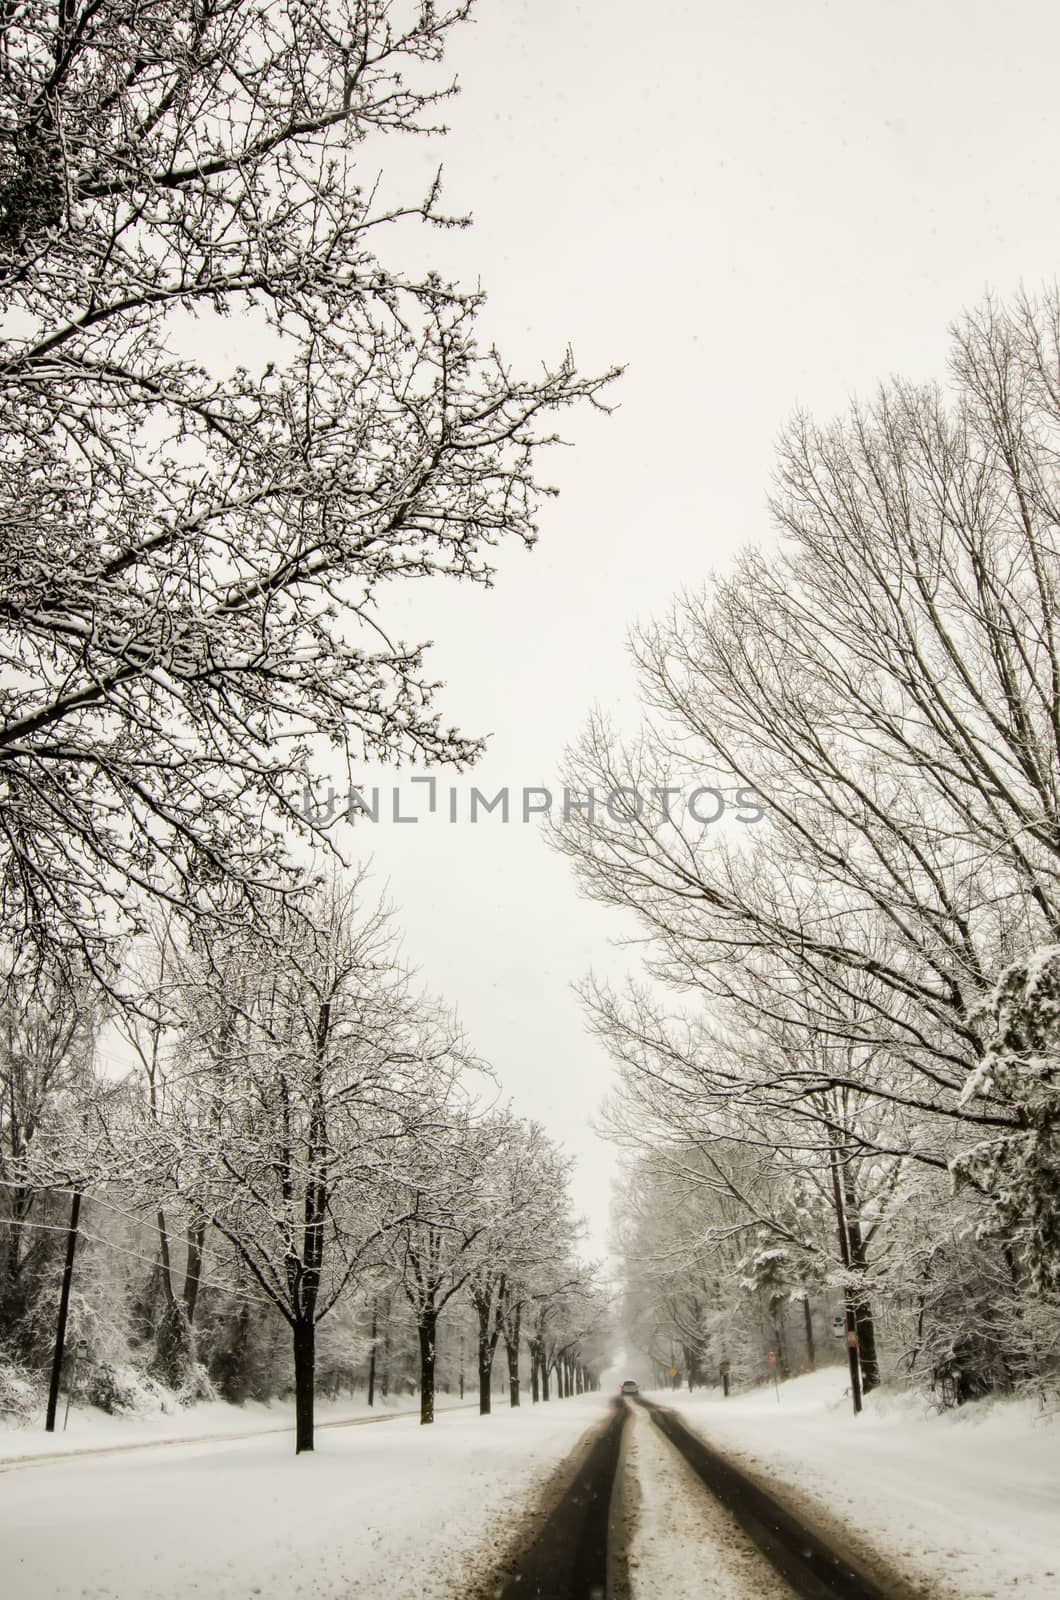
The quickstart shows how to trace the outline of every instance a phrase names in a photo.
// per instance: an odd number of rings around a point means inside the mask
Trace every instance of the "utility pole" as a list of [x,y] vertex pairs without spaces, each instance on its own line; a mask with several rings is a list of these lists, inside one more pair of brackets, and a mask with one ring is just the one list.
[[808,1367],[813,1372],[816,1368],[815,1343],[814,1339],[812,1315],[809,1292],[804,1293],[802,1302]]
[[60,1296],[45,1426],[46,1431],[54,1433],[60,1388],[72,1276],[78,1236],[78,1226],[81,1201],[81,1189],[75,1187],[72,1192],[67,1238],[66,1253]]
[[372,1303],[371,1339],[369,1365],[367,1403],[370,1408],[374,1407],[374,1400],[376,1369],[377,1310],[377,1296],[373,1294]]

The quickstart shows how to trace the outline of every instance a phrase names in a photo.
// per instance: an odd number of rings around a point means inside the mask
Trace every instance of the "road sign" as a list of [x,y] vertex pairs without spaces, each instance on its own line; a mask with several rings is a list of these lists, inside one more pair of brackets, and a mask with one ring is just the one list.
[[845,1335],[845,1318],[841,1312],[833,1316],[832,1328],[834,1337],[838,1339],[843,1339]]
[[671,1367],[669,1370],[669,1375],[672,1379],[678,1375],[678,1369],[675,1367]]
[[858,1336],[855,1330],[849,1330],[846,1335],[846,1341],[848,1348],[853,1350],[858,1348]]
[[770,1365],[775,1367],[777,1360],[776,1352],[771,1350],[768,1357]]
[[724,1377],[729,1375],[731,1368],[731,1364],[729,1360],[726,1359],[719,1362],[719,1369],[720,1375]]

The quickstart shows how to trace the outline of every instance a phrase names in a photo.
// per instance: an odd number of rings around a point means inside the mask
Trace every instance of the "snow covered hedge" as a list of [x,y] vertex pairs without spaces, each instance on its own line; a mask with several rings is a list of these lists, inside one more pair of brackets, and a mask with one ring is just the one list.
[[29,1369],[21,1362],[7,1353],[0,1353],[0,1422],[7,1423],[27,1424],[42,1405],[39,1387]]

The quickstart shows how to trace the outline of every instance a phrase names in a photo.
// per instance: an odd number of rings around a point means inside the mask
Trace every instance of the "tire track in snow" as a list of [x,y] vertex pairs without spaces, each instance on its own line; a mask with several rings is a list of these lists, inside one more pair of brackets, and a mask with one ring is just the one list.
[[839,1553],[799,1517],[690,1430],[672,1410],[641,1398],[637,1403],[645,1409],[662,1435],[676,1448],[714,1498],[727,1509],[766,1558],[802,1600],[899,1600],[912,1591],[897,1576],[884,1587],[848,1555]]
[[[724,1595],[725,1600],[793,1595],[802,1600],[909,1600],[926,1595],[877,1561],[872,1571],[844,1549],[841,1527],[823,1537],[806,1518],[795,1513],[692,1432],[675,1413],[655,1403],[637,1400],[659,1450],[638,1449],[640,1420],[618,1396],[608,1419],[590,1432],[554,1474],[537,1502],[527,1512],[508,1558],[463,1590],[465,1600],[630,1600],[630,1595],[658,1600],[656,1579],[698,1595]],[[765,1558],[773,1572],[758,1565]]]
[[706,1492],[700,1478],[654,1423],[646,1409],[635,1406],[626,1430],[620,1483],[616,1491],[616,1504],[621,1508],[614,1524],[618,1537],[625,1536],[630,1600],[792,1600],[794,1590],[774,1569],[728,1509],[712,1493]]
[[530,1537],[473,1593],[501,1600],[601,1600],[614,1591],[608,1583],[612,1493],[618,1467],[623,1431],[630,1413],[617,1397],[605,1422],[591,1430],[571,1458],[555,1474],[542,1499],[544,1511],[529,1512]]

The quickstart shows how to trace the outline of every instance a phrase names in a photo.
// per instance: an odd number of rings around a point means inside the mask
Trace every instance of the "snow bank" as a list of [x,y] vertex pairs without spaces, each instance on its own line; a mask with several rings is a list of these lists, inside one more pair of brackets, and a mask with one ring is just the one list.
[[26,1600],[273,1600],[441,1600],[462,1594],[467,1563],[491,1561],[528,1498],[589,1425],[600,1419],[606,1402],[597,1395],[478,1417],[476,1410],[449,1410],[429,1429],[406,1417],[380,1425],[322,1431],[314,1455],[294,1458],[289,1436],[269,1433],[246,1439],[74,1457],[7,1468],[0,1498],[0,1592]]
[[[175,1404],[168,1411],[136,1416],[108,1414],[96,1408],[71,1406],[68,1425],[64,1431],[65,1400],[62,1396],[54,1435],[43,1431],[43,1409],[39,1406],[31,1424],[15,1423],[0,1426],[0,1466],[30,1457],[79,1453],[88,1450],[245,1436],[294,1429],[294,1400],[265,1403],[248,1401],[240,1407],[223,1401],[203,1402],[187,1408]],[[392,1396],[369,1408],[363,1395],[331,1402],[318,1397],[316,1404],[317,1426],[398,1414],[418,1414],[418,1396]],[[438,1411],[462,1404],[456,1396],[438,1395],[435,1402]]]
[[781,1384],[779,1404],[772,1386],[723,1400],[719,1390],[683,1397],[661,1392],[654,1397],[675,1407],[702,1436],[763,1478],[792,1487],[827,1514],[847,1524],[906,1571],[967,1600],[988,1600],[1015,1592],[1029,1600],[1060,1598],[1060,1424],[1042,1416],[1033,1401],[978,1403],[937,1415],[912,1395],[872,1394],[861,1417],[852,1416],[845,1367],[828,1369]]

